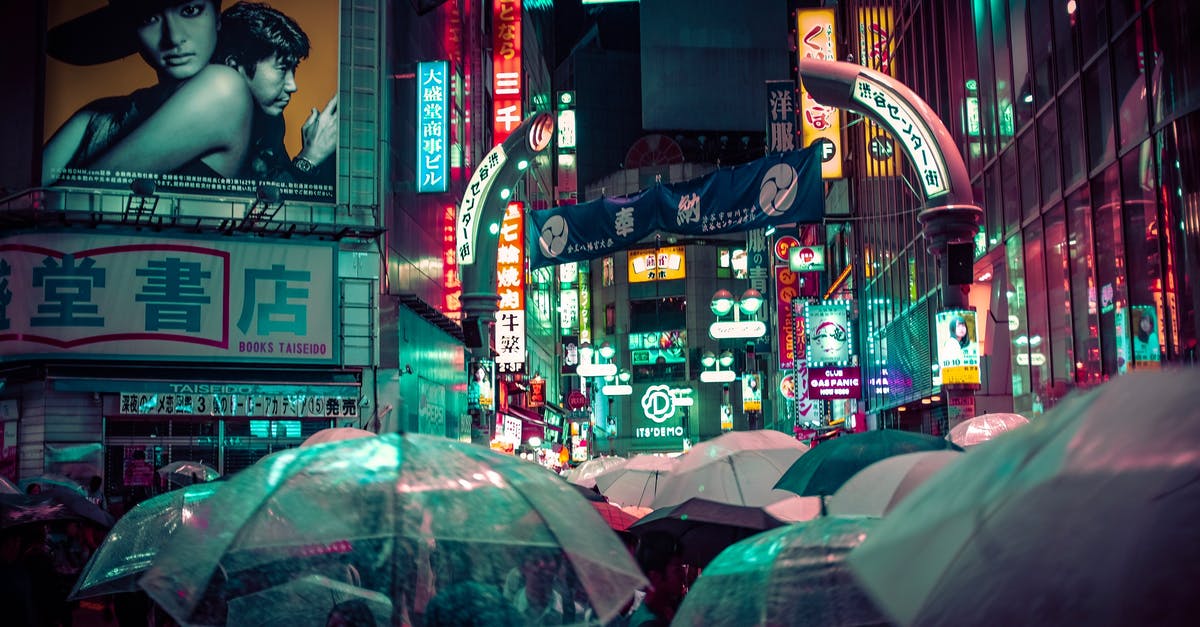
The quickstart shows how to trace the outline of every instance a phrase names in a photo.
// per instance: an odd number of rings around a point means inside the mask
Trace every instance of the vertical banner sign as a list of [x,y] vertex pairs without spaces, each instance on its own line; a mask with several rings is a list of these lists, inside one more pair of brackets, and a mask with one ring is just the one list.
[[444,289],[442,311],[451,319],[457,321],[463,319],[461,301],[462,286],[456,251],[456,208],[452,206],[446,206],[443,211],[442,223],[443,285]]
[[448,109],[448,61],[435,61],[418,63],[417,109],[418,113],[417,144],[417,193],[446,192],[448,187],[448,162],[447,157],[449,142]]
[[776,308],[778,315],[779,369],[784,370],[794,369],[794,354],[796,347],[797,339],[792,322],[794,316],[792,303],[799,295],[799,275],[791,270],[786,266],[777,266],[775,270],[776,286]]
[[[770,272],[770,246],[764,229],[753,229],[746,232],[746,269],[749,286],[764,295],[769,294],[768,288]],[[756,351],[763,352],[768,352],[772,349],[769,338],[760,338],[756,343]],[[774,322],[770,319],[770,313],[769,309],[763,312],[763,322],[769,326]]]
[[525,270],[524,229],[524,214],[522,202],[509,202],[501,224],[497,255],[497,287],[500,298],[495,326],[497,358],[496,362],[499,373],[524,373],[526,354],[525,301],[524,282]]
[[939,368],[943,385],[967,385],[972,386],[981,384],[979,362],[979,347],[975,311],[970,309],[940,310],[936,315]]
[[[822,179],[842,178],[842,158],[840,112],[837,108],[819,104],[808,92],[801,83],[800,106],[802,137],[802,148],[816,143],[821,145]],[[833,8],[803,9],[797,12],[798,28],[797,52],[799,57],[831,61],[837,61],[836,48],[835,12]]]
[[492,26],[493,68],[493,141],[500,144],[523,119],[521,90],[523,85],[521,54],[522,22],[522,0],[493,0]]
[[747,373],[742,375],[742,390],[743,412],[758,412],[762,410],[761,375],[757,373]]
[[828,301],[822,304],[808,304],[805,313],[805,323],[806,351],[809,366],[836,366],[851,365],[852,337],[848,321],[849,305],[847,301]]
[[803,314],[806,303],[800,299],[792,300],[792,325],[795,338],[795,352],[793,356],[795,368],[794,376],[795,382],[795,420],[797,428],[805,423],[814,423],[821,420],[821,406],[819,402],[814,402],[809,393],[809,374],[807,354],[807,338],[804,333],[804,321]]
[[578,302],[579,308],[577,318],[580,341],[590,343],[592,339],[591,330],[590,269],[589,263],[579,263],[578,268]]
[[[859,59],[864,66],[890,76],[895,76],[894,55],[895,45],[892,36],[892,13],[890,7],[875,6],[858,9]],[[866,176],[886,177],[895,176],[898,171],[898,156],[893,138],[882,128],[867,118],[864,130],[864,148],[867,159]]]
[[768,152],[776,152],[796,150],[795,82],[790,80],[781,81],[766,81],[767,91],[767,124],[766,135]]

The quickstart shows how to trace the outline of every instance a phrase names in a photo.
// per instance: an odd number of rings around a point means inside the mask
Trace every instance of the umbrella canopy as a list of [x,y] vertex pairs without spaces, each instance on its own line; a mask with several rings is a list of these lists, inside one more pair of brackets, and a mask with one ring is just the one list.
[[393,606],[387,595],[319,575],[308,575],[250,594],[239,597],[229,602],[228,625],[253,625],[261,627],[325,627],[327,618],[335,607],[343,608],[353,604],[360,604],[367,609],[377,625],[390,625]]
[[69,598],[73,600],[112,593],[138,591],[137,580],[150,565],[158,552],[181,526],[194,515],[196,505],[211,496],[221,483],[209,484],[196,484],[155,496],[139,503],[117,520],[108,534],[81,571]]
[[681,457],[673,472],[661,486],[651,505],[655,509],[677,504],[694,497],[739,505],[760,506],[786,498],[791,495],[773,490],[774,483],[792,464],[806,454],[808,447],[792,437],[775,430],[754,430],[750,431],[732,431],[698,444]]
[[1200,563],[1200,538],[1194,528],[1200,509],[1200,407],[1195,400],[1197,370],[1138,371],[1115,378],[1094,391],[1072,394],[1035,422],[964,454],[954,465],[915,489],[848,559],[856,575],[888,614],[900,624],[997,624],[1084,625],[1194,624],[1200,609],[1195,583]]
[[945,438],[964,448],[976,445],[989,440],[1001,434],[1029,423],[1028,419],[1019,414],[1011,413],[990,413],[977,416],[964,421],[953,427]]
[[773,487],[805,496],[819,496],[832,495],[855,474],[875,462],[889,457],[906,453],[930,450],[961,449],[955,445],[941,438],[923,434],[897,430],[876,430],[860,433],[846,434],[822,444],[807,453],[788,469]]
[[106,529],[113,526],[114,520],[112,516],[77,492],[56,487],[50,487],[36,494],[0,494],[0,529],[27,524],[45,523],[59,521],[79,521],[90,522]]
[[440,437],[415,434],[390,434],[277,453],[236,474],[187,521],[139,582],[152,598],[180,622],[219,624],[228,618],[228,601],[310,575],[322,575],[338,581],[360,580],[363,588],[386,594],[394,605],[394,618],[420,613],[433,591],[467,581],[498,585],[521,556],[536,552],[558,562],[567,581],[578,582],[579,595],[602,622],[613,618],[646,580],[619,539],[573,487],[543,467],[480,447]]
[[868,466],[854,475],[828,500],[829,514],[840,515],[883,517],[914,489],[941,470],[943,466],[961,456],[959,452],[950,450],[912,452],[886,458]]
[[592,502],[591,504],[597,511],[608,525],[611,528],[615,531],[626,531],[630,526],[638,521],[638,517],[608,502]]
[[85,489],[76,481],[68,477],[55,474],[43,474],[37,476],[20,479],[18,483],[21,492],[26,492],[32,484],[37,484],[42,491],[49,488],[55,488],[78,493],[80,495],[86,495]]
[[300,446],[303,448],[333,442],[366,437],[375,437],[375,433],[367,430],[351,427],[334,427],[320,430],[308,437]]
[[595,476],[596,486],[609,500],[624,506],[649,507],[657,494],[659,487],[676,466],[678,460],[670,457],[641,454],[633,456],[623,464]]
[[795,495],[769,504],[763,508],[771,515],[786,522],[797,522],[810,520],[821,515],[822,509],[821,499],[817,497],[803,497]]
[[187,486],[196,483],[213,481],[221,476],[217,470],[201,462],[195,461],[176,461],[165,465],[157,470],[158,475],[170,483],[181,486]]
[[19,486],[7,478],[0,475],[0,494],[19,494],[23,492]]
[[762,507],[737,505],[698,498],[692,498],[679,504],[655,510],[629,527],[629,531],[639,537],[652,532],[664,532],[675,538],[681,549],[684,561],[697,566],[704,567],[725,548],[741,540],[766,530],[781,526],[785,523],[766,512]]
[[811,625],[815,626],[886,625],[886,620],[855,581],[844,557],[870,533],[877,521],[869,518],[824,517],[766,531],[728,547],[706,567],[688,592],[671,625]]
[[587,460],[570,470],[565,475],[568,481],[587,487],[595,486],[595,476],[603,472],[623,465],[629,459],[619,456],[602,456]]

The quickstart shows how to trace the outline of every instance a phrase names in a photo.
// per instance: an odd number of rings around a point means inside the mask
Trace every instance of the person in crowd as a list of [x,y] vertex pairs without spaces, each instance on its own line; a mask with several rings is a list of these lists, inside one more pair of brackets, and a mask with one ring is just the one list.
[[47,36],[48,55],[73,65],[99,65],[137,53],[157,74],[157,84],[126,95],[104,98],[91,102],[75,113],[53,135],[44,148],[42,185],[57,183],[65,169],[173,173],[229,178],[237,174],[246,156],[254,103],[245,81],[237,71],[224,65],[209,65],[217,44],[220,0],[148,0],[136,2],[111,0],[108,5],[51,28]]
[[329,611],[326,622],[326,627],[375,627],[377,623],[368,605],[360,599],[351,599],[335,604]]
[[126,508],[131,508],[150,496],[150,490],[155,474],[152,466],[145,458],[145,451],[139,448],[133,451],[131,459],[126,464],[124,470],[124,485],[127,491]]
[[95,475],[90,478],[86,494],[86,498],[98,507],[107,511],[108,509],[108,503],[103,488],[103,478],[97,475]]
[[664,627],[670,624],[686,593],[686,572],[680,548],[674,537],[667,533],[651,532],[640,537],[636,553],[636,560],[651,584],[642,602],[629,619],[629,627]]
[[313,109],[301,129],[302,147],[294,159],[289,157],[284,146],[285,129],[283,113],[297,90],[296,73],[299,64],[310,52],[309,37],[292,18],[262,3],[238,2],[221,15],[221,34],[214,59],[237,70],[246,80],[256,104],[251,147],[239,177],[260,180],[332,183],[333,171],[331,162],[338,140],[338,101],[336,93],[322,110]]
[[34,604],[33,576],[23,556],[24,548],[24,536],[20,528],[0,530],[0,605],[3,609],[7,624],[22,627],[37,625],[37,608]]
[[424,626],[429,627],[506,627],[526,624],[504,596],[497,586],[470,581],[451,585],[441,590],[429,603],[424,616]]
[[522,556],[518,569],[519,577],[507,576],[504,590],[505,596],[527,625],[562,625],[564,620],[564,597],[557,589],[556,581],[559,575],[560,565],[559,555],[554,551],[528,548]]

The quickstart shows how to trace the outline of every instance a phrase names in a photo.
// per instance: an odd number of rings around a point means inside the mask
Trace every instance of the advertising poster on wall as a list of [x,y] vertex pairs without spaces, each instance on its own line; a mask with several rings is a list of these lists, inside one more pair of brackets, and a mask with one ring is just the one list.
[[842,365],[849,364],[851,360],[851,334],[848,322],[848,304],[844,302],[830,302],[822,304],[809,304],[806,308],[805,321],[808,367]]
[[275,186],[284,198],[333,203],[338,133],[339,2],[272,0],[268,3],[164,2],[137,3],[94,0],[52,0],[47,3],[46,70],[42,185],[128,190],[134,179],[153,180],[158,191],[212,195],[254,195],[263,182]]
[[979,385],[980,381],[978,337],[976,323],[976,311],[969,309],[956,309],[937,312],[936,319],[939,366],[943,385]]
[[1144,367],[1153,364],[1156,368],[1161,359],[1161,352],[1159,340],[1159,325],[1154,307],[1150,305],[1134,305],[1129,307],[1130,315],[1130,326],[1132,333],[1132,351],[1135,367]]
[[742,383],[742,403],[744,412],[755,412],[762,411],[761,375],[756,373],[754,374],[743,374],[741,379]]

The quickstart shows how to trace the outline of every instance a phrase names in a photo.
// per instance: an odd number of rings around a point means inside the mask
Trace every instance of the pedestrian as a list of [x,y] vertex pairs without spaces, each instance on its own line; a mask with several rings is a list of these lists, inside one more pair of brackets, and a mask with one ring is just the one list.
[[89,481],[86,498],[98,507],[108,512],[108,503],[103,488],[103,478],[97,475],[93,475]]
[[130,459],[126,462],[123,479],[127,493],[126,506],[126,511],[142,501],[149,497],[151,485],[155,475],[153,467],[145,458],[145,450],[138,448],[132,451]]
[[367,604],[359,599],[350,599],[336,604],[330,609],[325,623],[326,627],[376,627],[376,622],[375,618]]
[[681,549],[673,536],[662,532],[650,532],[640,538],[636,553],[636,560],[651,584],[641,604],[635,611],[627,624],[631,627],[665,627],[670,624],[686,593],[686,571],[682,558]]

